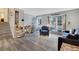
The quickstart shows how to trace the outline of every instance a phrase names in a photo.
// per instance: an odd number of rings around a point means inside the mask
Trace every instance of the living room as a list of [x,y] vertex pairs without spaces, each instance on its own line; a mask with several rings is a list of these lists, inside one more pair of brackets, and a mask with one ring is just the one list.
[[[43,45],[45,43],[46,44],[48,43],[46,43],[43,41],[49,40],[47,41],[52,41],[50,43],[52,44],[50,45],[49,43],[47,46],[53,47],[49,49],[47,50],[51,50],[52,48],[53,52],[54,50],[57,51],[59,46],[58,44],[57,46],[58,39],[59,37],[69,35],[67,34],[71,34],[72,37],[70,39],[74,36],[76,35],[74,34],[73,36],[71,32],[73,32],[73,29],[75,29],[79,27],[79,19],[78,21],[79,17],[79,9],[73,9],[69,10],[65,10],[57,12],[44,14],[38,14],[40,15],[36,14],[38,15],[34,14],[35,15],[34,19],[32,16],[33,20],[32,19],[28,19],[32,21],[31,22],[30,24],[32,24],[33,28],[34,26],[33,31],[33,33],[34,31],[37,36],[35,37],[39,36],[38,37],[40,36],[40,40],[35,39],[35,40],[40,42],[41,39],[41,45],[42,43]],[[49,31],[45,34],[42,32],[43,30],[40,31],[40,30],[43,26],[47,26],[49,29]],[[41,10],[41,8],[37,8],[37,10]],[[69,33],[66,33],[66,31],[69,31]],[[43,36],[43,35],[47,35],[48,36]],[[65,52],[67,48],[68,51],[68,49],[67,47],[65,50]],[[65,32],[66,34],[67,35],[64,34]],[[54,45],[54,46],[50,46],[52,45]],[[71,51],[70,48],[69,51]],[[79,39],[78,37],[77,39]],[[34,40],[33,38],[32,40]],[[42,42],[42,41],[44,42],[43,43]],[[48,33],[50,34],[47,34]]]
[[[0,41],[1,46],[0,50],[3,51],[1,50],[7,51],[5,50],[17,51],[15,50],[20,51],[67,51],[65,50],[74,51],[79,50],[79,46],[77,45],[79,45],[77,40],[79,39],[79,33],[77,28],[79,27],[79,9],[67,8],[8,8],[6,8],[1,9],[1,20],[0,24],[8,23],[3,26],[1,24],[1,26],[5,28],[4,26],[6,26],[7,32],[6,30],[2,31],[6,33],[8,32],[8,34],[4,34],[3,37],[1,36]],[[5,19],[7,19],[7,22],[5,22]],[[72,50],[72,47],[76,48]],[[3,11],[4,9],[5,11],[5,12]],[[2,16],[7,16],[5,17]],[[1,29],[3,30],[2,27]],[[2,36],[2,33],[0,33],[1,34]],[[77,39],[75,40],[72,39]],[[9,33],[9,37],[8,35]],[[67,38],[67,42],[66,40]],[[73,32],[75,33],[72,33]],[[3,42],[5,43],[2,43]],[[67,47],[64,47],[65,46]]]
[[79,59],[79,1],[77,0],[1,0],[0,3],[0,59]]

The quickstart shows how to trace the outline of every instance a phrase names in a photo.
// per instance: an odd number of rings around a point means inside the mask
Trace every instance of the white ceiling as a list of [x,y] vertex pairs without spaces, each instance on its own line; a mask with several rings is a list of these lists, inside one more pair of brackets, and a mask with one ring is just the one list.
[[23,11],[24,9],[24,13],[36,16],[39,15],[47,14],[52,13],[63,11],[70,10],[74,9],[72,8],[22,8]]

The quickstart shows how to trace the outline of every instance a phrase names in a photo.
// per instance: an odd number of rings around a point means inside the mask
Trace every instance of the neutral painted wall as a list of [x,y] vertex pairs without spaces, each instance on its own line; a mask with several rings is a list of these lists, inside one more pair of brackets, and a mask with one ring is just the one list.
[[16,38],[16,34],[15,25],[15,12],[14,8],[10,8],[9,11],[9,22],[12,34],[13,38]]
[[8,8],[4,8],[5,10],[4,9],[4,14],[5,22],[8,22]]
[[24,22],[22,22],[22,19],[24,19],[24,11],[20,9],[19,10],[19,24],[22,26],[24,26]]
[[8,8],[0,8],[0,21],[2,17],[3,19],[4,17],[4,22],[8,22]]
[[46,15],[40,18],[43,20],[41,20],[41,24],[44,25],[48,25],[48,15]]
[[25,14],[24,15],[24,25],[32,25],[32,20],[34,16],[33,15]]
[[[74,10],[76,11],[71,11],[67,13],[67,23],[66,25],[68,30],[71,29],[78,27],[79,27],[79,10]],[[68,23],[69,21],[70,23],[69,25]]]

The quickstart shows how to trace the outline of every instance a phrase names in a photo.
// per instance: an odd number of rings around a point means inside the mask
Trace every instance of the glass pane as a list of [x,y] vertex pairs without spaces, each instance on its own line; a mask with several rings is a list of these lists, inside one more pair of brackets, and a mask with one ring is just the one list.
[[55,29],[56,25],[56,18],[52,16],[51,17],[50,22],[51,20],[50,24],[51,22],[51,28],[50,26],[51,31],[55,31],[56,27]]
[[61,26],[62,24],[62,16],[58,16],[58,26]]
[[58,32],[62,32],[62,16],[58,16],[57,18],[58,28]]

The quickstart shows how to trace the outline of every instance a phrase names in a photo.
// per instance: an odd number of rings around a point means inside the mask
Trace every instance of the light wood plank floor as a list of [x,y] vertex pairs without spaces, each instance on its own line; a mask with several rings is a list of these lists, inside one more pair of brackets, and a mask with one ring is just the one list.
[[37,49],[38,50],[44,50],[44,49],[40,47],[36,47],[38,46],[34,44],[28,40],[25,40],[23,36],[22,38],[16,39],[1,39],[0,42],[0,50],[3,51],[23,51],[28,50],[26,51],[35,50]]
[[53,49],[53,44],[51,43],[54,43],[50,40],[48,40],[48,37],[39,36],[39,37],[34,36],[29,34],[24,35],[26,36],[20,38],[14,39],[7,37],[9,38],[6,38],[0,39],[0,51],[52,51]]

